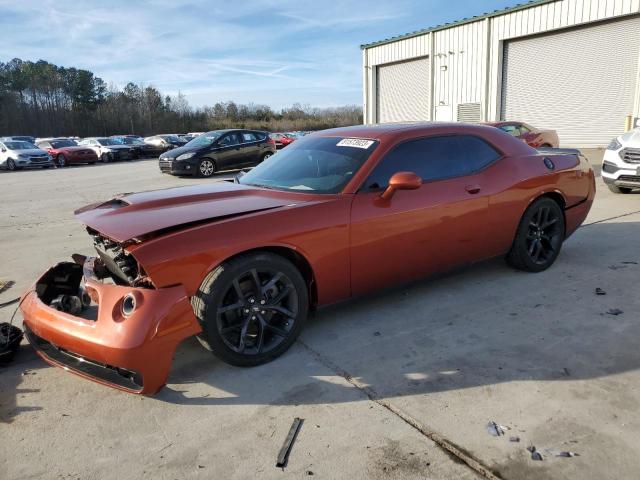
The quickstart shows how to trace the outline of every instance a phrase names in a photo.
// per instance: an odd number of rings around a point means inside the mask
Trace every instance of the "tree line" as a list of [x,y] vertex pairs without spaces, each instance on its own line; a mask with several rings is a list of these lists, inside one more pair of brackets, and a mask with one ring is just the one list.
[[104,136],[129,133],[145,136],[160,133],[180,133],[192,131],[206,131],[224,128],[247,128],[273,131],[314,130],[362,123],[362,108],[356,105],[332,108],[313,108],[299,104],[277,111],[266,105],[238,104],[232,101],[196,108],[190,106],[184,95],[164,95],[157,88],[129,83],[121,89],[107,83],[88,70],[58,66],[43,60],[32,62],[16,58],[6,63],[0,62],[0,136],[13,135],[30,135],[38,137],[61,136]]

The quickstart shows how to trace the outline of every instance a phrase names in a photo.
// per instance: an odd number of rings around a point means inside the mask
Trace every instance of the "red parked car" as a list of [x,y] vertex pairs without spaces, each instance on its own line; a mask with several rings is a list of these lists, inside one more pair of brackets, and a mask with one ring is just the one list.
[[550,147],[555,148],[559,148],[559,141],[557,133],[555,130],[541,130],[523,122],[511,121],[505,121],[503,122],[497,122],[489,123],[487,124],[496,127],[525,142],[533,148],[546,148]]
[[37,146],[42,149],[47,151],[53,158],[55,163],[58,167],[64,167],[73,164],[93,164],[99,161],[97,155],[93,150],[83,146],[79,146],[74,140],[65,138],[56,138],[38,141]]
[[475,124],[425,124],[365,126],[327,130],[304,137],[231,182],[218,182],[123,195],[76,210],[76,218],[85,224],[99,256],[94,259],[75,254],[72,262],[59,263],[43,274],[21,298],[26,338],[46,361],[89,379],[134,393],[154,393],[166,383],[177,344],[195,334],[206,348],[230,364],[248,366],[263,364],[286,352],[300,333],[311,309],[492,257],[504,257],[512,267],[530,272],[544,271],[554,263],[566,238],[575,232],[588,214],[595,194],[594,174],[587,160],[576,149],[543,154],[498,129]]
[[282,149],[296,140],[296,137],[288,134],[282,133],[273,133],[269,135],[275,142],[277,149]]

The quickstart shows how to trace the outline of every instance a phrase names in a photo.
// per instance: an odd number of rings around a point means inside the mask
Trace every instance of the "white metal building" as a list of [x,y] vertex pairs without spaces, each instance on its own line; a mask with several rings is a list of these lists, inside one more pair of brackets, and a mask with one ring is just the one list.
[[365,123],[423,120],[470,121],[521,120],[540,128],[557,129],[562,146],[603,146],[624,131],[628,116],[640,118],[640,0],[535,0],[514,7],[369,44],[362,46],[363,66],[364,114]]

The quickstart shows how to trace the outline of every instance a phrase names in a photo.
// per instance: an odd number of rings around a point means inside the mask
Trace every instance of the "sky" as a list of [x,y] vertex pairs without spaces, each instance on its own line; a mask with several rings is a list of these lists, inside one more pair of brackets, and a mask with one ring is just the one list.
[[327,107],[362,103],[361,44],[371,42],[514,5],[524,0],[347,0],[340,1],[284,0],[147,0],[113,0],[93,1],[71,0],[0,0],[0,63],[16,58],[35,61],[42,59],[58,65],[88,69],[107,82],[121,89],[128,81],[157,87],[165,94],[184,94],[192,106],[212,105],[217,102],[233,100],[239,103],[266,104],[278,109],[296,103],[318,107]]

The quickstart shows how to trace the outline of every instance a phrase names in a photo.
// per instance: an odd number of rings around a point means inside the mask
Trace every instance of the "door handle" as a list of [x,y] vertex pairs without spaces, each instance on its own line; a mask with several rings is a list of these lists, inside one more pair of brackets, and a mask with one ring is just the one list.
[[467,185],[465,188],[466,191],[470,194],[476,194],[480,192],[481,191],[481,187],[477,185]]

